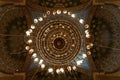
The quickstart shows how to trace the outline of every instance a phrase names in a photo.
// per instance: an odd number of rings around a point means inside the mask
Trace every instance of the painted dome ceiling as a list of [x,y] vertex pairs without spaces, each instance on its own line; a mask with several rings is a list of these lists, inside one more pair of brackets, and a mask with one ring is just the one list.
[[17,73],[26,72],[26,80],[40,80],[38,79],[48,80],[52,79],[57,80],[56,77],[60,79],[64,78],[63,80],[92,80],[92,76],[91,76],[94,71],[101,72],[112,73],[117,71],[120,67],[119,63],[120,63],[120,35],[120,7],[113,5],[97,5],[93,8],[92,0],[27,0],[25,4],[14,2],[12,6],[11,2],[10,2],[0,6],[0,63],[0,72],[10,74]]
[[[25,8],[21,8],[9,6],[4,8],[3,8],[2,12],[0,16],[1,16],[0,29],[0,37],[1,35],[0,40],[1,38],[0,42],[0,46],[1,48],[0,53],[4,55],[1,55],[0,58],[1,56],[0,65],[2,66],[1,71],[8,73],[15,72],[18,68],[18,70],[22,70],[23,64],[25,63],[23,63],[26,57],[26,52],[24,48],[19,46],[23,46],[25,45],[24,38],[24,32],[27,27],[26,14],[24,14],[22,10]],[[19,41],[19,45],[18,43]],[[15,13],[17,14],[14,14]],[[20,37],[17,37],[18,36]],[[14,45],[15,44],[17,45]],[[15,60],[16,59],[18,60]]]

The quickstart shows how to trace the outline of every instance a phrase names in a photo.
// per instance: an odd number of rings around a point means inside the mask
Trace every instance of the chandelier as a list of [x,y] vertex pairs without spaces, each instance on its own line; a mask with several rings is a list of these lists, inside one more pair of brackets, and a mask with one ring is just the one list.
[[[31,58],[34,62],[34,64],[41,68],[42,70],[47,69],[48,72],[51,73],[65,73],[65,70],[71,71],[72,70],[77,70],[82,63],[83,63],[87,56],[91,54],[90,49],[90,48],[94,46],[90,40],[91,37],[88,24],[85,24],[85,20],[81,18],[78,18],[77,15],[72,13],[72,12],[66,10],[60,11],[62,10],[56,10],[52,11],[48,11],[42,16],[39,17],[34,19],[34,24],[32,24],[26,32],[26,38],[25,36],[26,45],[25,49],[29,52],[28,53],[32,55]],[[79,59],[78,56],[79,56],[83,57]],[[84,53],[82,53],[82,50],[84,50]],[[83,49],[85,46],[85,50]],[[81,26],[82,25],[84,26]]]

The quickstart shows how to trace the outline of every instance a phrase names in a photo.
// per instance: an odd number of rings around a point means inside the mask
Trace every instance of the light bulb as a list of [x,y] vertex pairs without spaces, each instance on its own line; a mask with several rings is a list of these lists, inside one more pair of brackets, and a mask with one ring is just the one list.
[[86,34],[86,38],[90,38],[90,34]]
[[47,11],[47,14],[50,15],[50,11]]
[[91,55],[91,52],[89,51],[86,52],[88,53],[86,54]]
[[71,66],[69,66],[67,67],[68,71],[71,71]]
[[87,30],[85,30],[85,34],[89,34],[89,31]]
[[35,29],[35,26],[33,25],[31,25],[31,29]]
[[41,68],[44,69],[45,68],[45,64],[41,64]]
[[56,11],[53,11],[53,15],[57,14],[56,13]]
[[40,66],[43,62],[43,59],[40,59],[39,64]]
[[88,23],[87,25],[86,23],[85,28],[88,29],[89,27]]
[[71,15],[71,12],[68,12],[68,15]]
[[33,53],[32,58],[38,57],[37,56],[37,54],[35,53]]
[[71,17],[75,18],[75,14],[72,14]]
[[85,58],[88,56],[86,54],[82,54],[82,57]]
[[29,32],[32,33],[34,31],[31,29],[29,29]]
[[48,71],[50,73],[54,72],[53,71],[53,68],[49,68]]
[[39,58],[35,58],[34,61],[35,63],[39,61]]
[[62,68],[60,68],[60,72],[64,73],[64,69]]
[[34,51],[34,49],[30,49],[29,52],[29,53],[33,53]]
[[28,50],[31,48],[28,46],[26,46],[25,49]]
[[36,19],[34,19],[34,23],[38,23],[38,20]]
[[85,22],[83,21],[85,20],[81,19],[78,21],[82,24]]
[[73,66],[72,69],[75,70],[76,70],[76,66]]
[[87,45],[86,48],[89,49],[92,47],[89,45]]
[[93,47],[93,43],[90,43],[90,46]]
[[63,14],[66,14],[67,12],[67,10],[65,10],[64,9]]
[[30,39],[26,42],[31,43],[32,43],[32,39]]
[[77,65],[81,65],[83,62],[83,60],[79,60],[75,63],[77,63]]
[[26,35],[29,36],[30,36],[30,32],[28,31],[26,31]]
[[40,17],[38,19],[40,22],[44,20],[42,19],[44,18]]
[[61,10],[57,10],[57,14],[61,14]]
[[45,14],[43,14],[43,18],[46,18],[48,16]]
[[56,69],[56,73],[58,73],[59,75],[60,71],[59,69],[58,69]]

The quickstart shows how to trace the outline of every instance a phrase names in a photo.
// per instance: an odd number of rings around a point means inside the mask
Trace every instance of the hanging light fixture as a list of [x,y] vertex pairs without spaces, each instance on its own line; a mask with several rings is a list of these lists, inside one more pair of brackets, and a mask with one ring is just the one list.
[[[32,36],[30,35],[34,30],[32,29],[38,28],[36,26],[32,25],[31,24],[31,28],[27,31],[26,30],[26,35],[28,35],[30,39],[28,39],[28,42],[30,45],[29,49],[25,49],[28,50],[29,50],[30,53],[33,53],[32,58],[33,58],[35,63],[39,63],[36,65],[40,65],[38,66],[42,68],[40,69],[44,69],[46,65],[42,63],[45,63],[43,59],[39,59],[37,53],[34,52],[34,49],[30,49],[31,45],[30,43],[34,44],[33,40],[34,42],[34,40],[30,38]],[[50,11],[47,11],[46,14],[43,15],[48,15],[46,17],[42,16],[44,17],[39,17],[38,19],[34,19],[34,23],[43,22],[41,21],[46,20],[45,18],[49,17],[50,13],[53,15],[51,16],[55,16],[56,14],[60,15],[61,14],[65,14],[71,18],[76,18],[76,14],[72,14],[72,13],[67,11],[67,10],[62,11],[60,10],[55,10],[57,11],[53,11],[52,14]],[[61,67],[61,68],[55,70],[57,74],[61,73],[65,73],[65,69]],[[75,66],[71,65],[73,66],[68,66],[67,69],[68,71],[75,70],[78,68],[74,65]],[[80,60],[76,61],[77,66],[80,66],[83,62],[83,60]],[[82,19],[78,19],[77,17],[76,21],[77,19],[79,24],[84,24],[84,20]],[[67,35],[62,33],[62,35],[55,35],[57,34],[53,35],[53,38],[57,37],[55,36],[60,37],[58,36],[66,37]],[[87,30],[85,31],[86,37],[86,38],[90,37],[89,30]],[[47,68],[49,73],[53,73],[54,71],[54,69],[52,68]],[[59,28],[59,26],[63,29],[64,29],[67,27],[61,24],[59,25],[55,28]],[[48,29],[49,27],[49,29],[54,28],[54,25],[49,25]],[[87,57],[86,54],[83,54],[82,57],[85,58]],[[88,29],[89,27],[89,25],[85,25],[85,28]],[[45,47],[42,48],[45,48],[48,52],[51,50]],[[46,33],[48,33],[50,31],[46,29],[45,32]],[[74,47],[77,45],[75,44],[70,45],[73,47]],[[76,37],[72,37],[73,41],[75,38]],[[66,26],[69,28],[70,30],[70,26]],[[69,32],[73,33],[72,30]],[[44,40],[42,41],[45,41],[45,38],[43,37]],[[47,36],[45,33],[44,36]],[[60,55],[56,56],[59,57],[59,56]],[[51,52],[50,54],[52,54]],[[92,47],[92,44],[91,45]],[[36,52],[36,49],[35,50]]]

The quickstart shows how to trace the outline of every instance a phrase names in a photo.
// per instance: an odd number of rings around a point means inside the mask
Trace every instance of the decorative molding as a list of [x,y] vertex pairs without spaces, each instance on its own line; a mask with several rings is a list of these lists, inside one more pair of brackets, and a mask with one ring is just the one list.
[[81,4],[77,6],[71,7],[66,8],[62,6],[58,8],[58,7],[51,8],[47,7],[40,6],[32,3],[32,2],[27,1],[26,4],[32,8],[39,10],[46,11],[44,10],[53,11],[58,9],[62,10],[66,10],[65,9],[70,11],[74,11],[77,10],[75,11],[80,10],[87,7],[91,5],[92,1],[90,0],[88,2]]
[[20,73],[8,74],[0,73],[0,80],[25,80],[25,73]]
[[[0,60],[0,66],[1,64],[0,70],[5,73],[13,73],[17,71],[22,71],[22,68],[25,66],[23,65],[26,58],[27,51],[25,54],[25,49],[18,46],[23,45],[24,47],[24,29],[28,29],[27,28],[29,25],[31,21],[29,20],[31,20],[30,15],[26,8],[27,7],[18,7],[12,6],[8,5],[10,6],[5,6],[0,9],[2,9],[1,12],[0,16],[1,20],[0,32],[0,36],[3,36],[1,37],[0,38],[0,42],[1,40],[0,45],[1,49],[0,51],[3,55],[0,56],[1,57]],[[19,40],[19,44],[17,44],[18,42]],[[4,44],[7,43],[7,45]],[[21,34],[21,38],[20,36]],[[8,33],[5,33],[6,32]],[[7,37],[8,36],[10,37]],[[20,57],[21,56],[23,57]]]
[[93,42],[94,46],[93,49],[91,49],[93,60],[94,60],[98,71],[111,73],[116,72],[119,68],[120,67],[119,62],[120,61],[119,58],[120,54],[119,56],[119,47],[120,49],[119,43],[120,45],[119,34],[120,27],[119,18],[120,20],[119,16],[120,14],[118,7],[111,5],[105,5],[103,6],[98,6],[96,10],[95,14],[92,21],[91,28],[91,32],[94,36],[94,44]]
[[111,4],[115,5],[120,6],[120,0],[93,0],[93,5],[102,5],[107,4]]
[[25,5],[26,4],[26,0],[0,0],[0,6],[3,5],[8,4],[21,5]]
[[111,74],[108,74],[95,72],[93,74],[93,79],[96,80],[120,80],[120,72],[115,73]]

